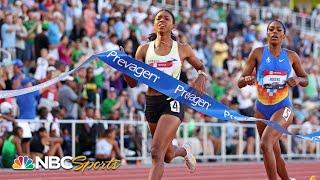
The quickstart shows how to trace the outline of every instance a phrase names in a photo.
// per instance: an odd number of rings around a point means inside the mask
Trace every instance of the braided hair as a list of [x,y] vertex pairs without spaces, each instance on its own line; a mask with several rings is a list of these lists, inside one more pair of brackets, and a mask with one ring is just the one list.
[[[162,9],[158,11],[155,15],[156,16],[161,12],[167,12],[171,15],[173,22],[174,25],[175,23],[175,19],[173,14],[170,10],[166,9]],[[148,39],[149,41],[153,41],[157,38],[157,34],[155,33],[151,33],[150,35],[149,33]],[[171,39],[175,41],[177,41],[177,39],[175,35],[171,32]]]

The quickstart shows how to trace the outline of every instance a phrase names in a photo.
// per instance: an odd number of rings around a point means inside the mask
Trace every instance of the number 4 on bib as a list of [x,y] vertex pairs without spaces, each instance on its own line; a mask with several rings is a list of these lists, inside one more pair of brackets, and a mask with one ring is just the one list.
[[178,101],[171,101],[170,104],[171,110],[172,112],[176,112],[179,113],[180,111],[180,105]]

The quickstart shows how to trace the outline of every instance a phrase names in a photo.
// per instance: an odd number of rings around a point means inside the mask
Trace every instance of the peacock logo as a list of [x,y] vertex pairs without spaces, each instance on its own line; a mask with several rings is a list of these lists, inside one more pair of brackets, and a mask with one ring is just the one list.
[[13,165],[12,163],[12,167],[13,169],[24,170],[33,170],[35,167],[34,163],[33,165],[33,160],[27,156],[20,156],[15,159]]

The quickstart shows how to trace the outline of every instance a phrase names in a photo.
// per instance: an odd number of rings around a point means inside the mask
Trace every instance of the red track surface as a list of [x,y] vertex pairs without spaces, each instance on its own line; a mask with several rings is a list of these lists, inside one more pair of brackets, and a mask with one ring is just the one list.
[[[208,164],[198,165],[195,174],[189,174],[186,168],[181,165],[166,165],[163,179],[166,180],[240,180],[244,179],[249,180],[258,180],[267,179],[262,163],[227,163],[225,164],[214,163]],[[143,180],[147,178],[149,167],[124,166],[114,171],[109,170],[101,171],[88,170],[83,173],[75,171],[57,170],[49,170],[51,171],[43,170],[25,171],[19,170],[0,170],[0,179],[20,179],[18,180],[27,179],[34,179],[41,180],[39,179],[52,180],[69,180],[73,179],[80,180],[103,180]],[[320,180],[320,161],[304,162],[291,162],[287,164],[288,171],[290,176],[296,178],[296,180],[309,180],[310,176],[316,176],[317,179]]]

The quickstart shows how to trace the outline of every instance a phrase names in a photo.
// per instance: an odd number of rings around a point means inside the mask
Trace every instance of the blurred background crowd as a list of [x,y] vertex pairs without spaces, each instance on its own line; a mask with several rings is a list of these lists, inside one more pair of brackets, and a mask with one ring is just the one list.
[[[49,87],[33,93],[0,100],[0,143],[2,159],[13,158],[12,154],[25,154],[31,156],[57,155],[61,157],[65,155],[71,155],[71,125],[59,123],[60,120],[87,120],[87,123],[76,124],[76,155],[82,154],[98,159],[123,158],[123,156],[141,156],[142,136],[140,129],[130,125],[124,126],[125,154],[121,154],[119,148],[119,125],[106,126],[102,123],[95,123],[96,120],[144,121],[145,94],[147,87],[142,84],[131,90],[124,81],[121,73],[99,61],[93,61],[92,63],[82,67],[72,75]],[[70,70],[94,53],[122,48],[128,55],[134,56],[138,46],[147,42],[148,35],[153,32],[153,15],[162,8],[160,2],[152,1],[147,5],[136,5],[108,0],[0,0],[0,10],[1,48],[6,51],[1,53],[0,82],[0,90],[14,90],[29,87],[49,80],[61,73]],[[289,93],[293,100],[295,114],[294,123],[302,126],[296,133],[310,133],[314,131],[313,125],[319,125],[320,71],[320,59],[315,50],[319,43],[319,35],[302,31],[290,18],[291,13],[312,18],[315,27],[320,28],[320,5],[313,4],[309,6],[297,4],[292,8],[285,2],[274,0],[259,1],[255,0],[222,2],[193,0],[190,9],[184,8],[173,10],[176,22],[174,33],[181,43],[188,42],[193,48],[196,55],[205,65],[210,75],[207,85],[207,93],[219,101],[247,116],[252,116],[256,93],[255,87],[237,88],[236,83],[252,49],[266,45],[267,24],[273,19],[279,19],[278,12],[285,12],[289,15],[283,22],[287,29],[287,36],[282,46],[298,53],[303,66],[308,74],[309,84],[306,88],[296,87]],[[221,128],[212,128],[203,136],[204,131],[194,124],[198,122],[222,122],[216,119],[187,108],[184,122],[188,123],[187,135],[198,148],[197,154],[219,155],[221,145]],[[238,132],[233,123],[228,123],[226,134],[227,154],[235,154],[238,150]],[[245,145],[242,152],[253,155],[255,146],[255,128],[246,128],[244,135]],[[191,83],[197,76],[197,72],[186,62],[182,68]],[[269,7],[263,18],[257,18],[257,8]],[[44,125],[37,123],[27,123],[22,120],[45,120],[51,123]],[[315,144],[308,143],[307,153],[315,153]],[[201,144],[205,135],[209,140],[205,147]],[[301,153],[301,149],[297,144],[292,151]],[[283,151],[287,151],[285,145],[286,139],[283,139]],[[179,5],[184,6],[187,1],[179,1]],[[183,136],[182,132],[177,134],[177,140]],[[9,164],[2,160],[4,166]]]

